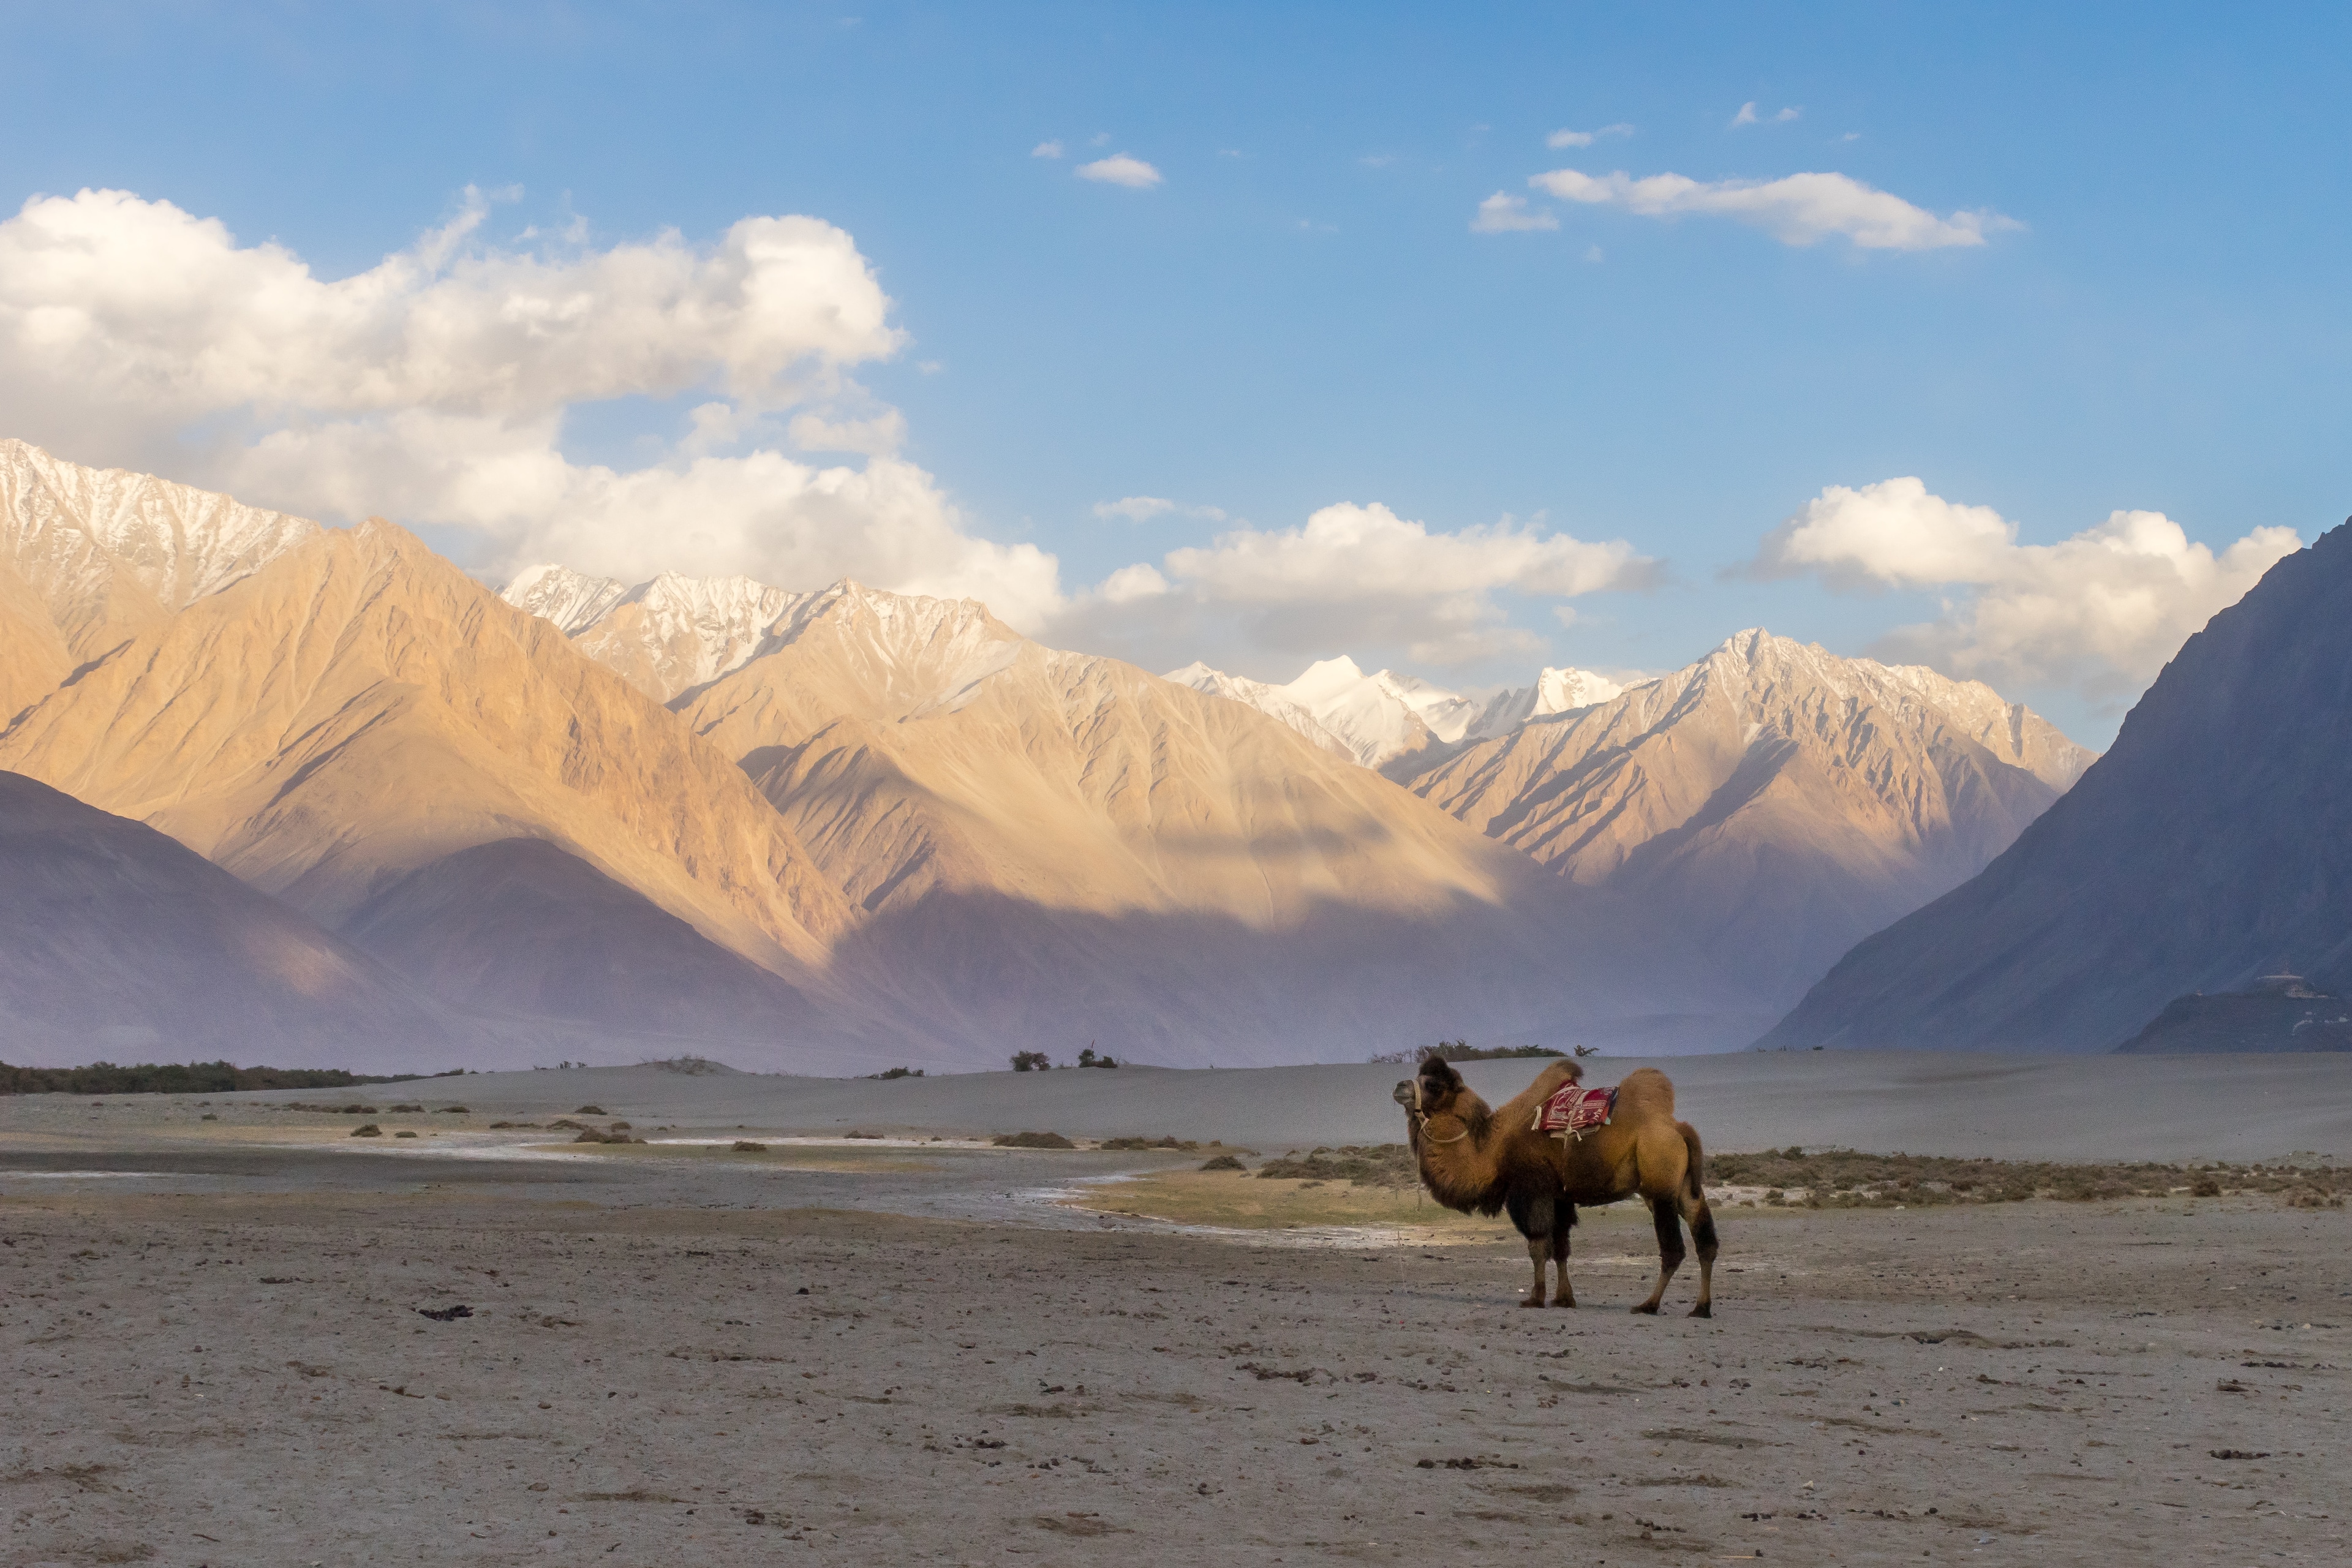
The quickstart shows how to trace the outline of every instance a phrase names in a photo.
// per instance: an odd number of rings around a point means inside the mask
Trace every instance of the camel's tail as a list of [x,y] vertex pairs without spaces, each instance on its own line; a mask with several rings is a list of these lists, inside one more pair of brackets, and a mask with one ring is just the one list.
[[1705,1199],[1703,1178],[1703,1151],[1700,1138],[1696,1129],[1687,1122],[1677,1121],[1675,1125],[1686,1146],[1688,1152],[1685,1180],[1687,1194],[1693,1201],[1703,1203]]

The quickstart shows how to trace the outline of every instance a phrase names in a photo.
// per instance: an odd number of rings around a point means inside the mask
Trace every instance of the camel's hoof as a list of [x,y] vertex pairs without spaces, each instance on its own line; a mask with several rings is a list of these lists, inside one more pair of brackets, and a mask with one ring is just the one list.
[[1554,1300],[1551,1305],[1556,1308],[1571,1310],[1577,1308],[1577,1302],[1571,1298]]
[[1654,1302],[1645,1302],[1635,1305],[1630,1309],[1632,1313],[1639,1315],[1659,1315],[1659,1305]]
[[1703,1302],[1693,1307],[1688,1314],[1691,1318],[1712,1319],[1711,1304]]
[[1518,1305],[1524,1309],[1541,1309],[1547,1304],[1541,1297],[1525,1297]]

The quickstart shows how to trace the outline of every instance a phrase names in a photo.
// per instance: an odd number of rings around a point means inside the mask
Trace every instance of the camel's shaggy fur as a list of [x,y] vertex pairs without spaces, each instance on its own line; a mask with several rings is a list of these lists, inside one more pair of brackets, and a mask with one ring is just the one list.
[[1489,1109],[1451,1065],[1433,1052],[1394,1092],[1408,1113],[1410,1139],[1424,1184],[1435,1200],[1457,1210],[1491,1215],[1506,1210],[1527,1240],[1535,1277],[1524,1307],[1546,1305],[1546,1259],[1558,1268],[1557,1306],[1575,1306],[1566,1266],[1576,1206],[1640,1197],[1652,1208],[1661,1254],[1661,1275],[1648,1298],[1632,1310],[1654,1314],[1685,1255],[1681,1229],[1687,1221],[1699,1258],[1702,1284],[1691,1316],[1711,1317],[1711,1272],[1718,1244],[1703,1186],[1703,1153],[1696,1131],[1675,1118],[1673,1085],[1663,1072],[1637,1068],[1620,1082],[1612,1123],[1575,1138],[1533,1131],[1538,1109],[1554,1091],[1581,1079],[1581,1068],[1565,1059],[1548,1064],[1528,1089],[1498,1108]]

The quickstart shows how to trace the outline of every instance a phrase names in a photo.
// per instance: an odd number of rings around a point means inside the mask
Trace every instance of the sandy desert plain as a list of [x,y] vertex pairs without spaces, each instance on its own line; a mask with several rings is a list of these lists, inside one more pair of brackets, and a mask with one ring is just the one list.
[[[11,1402],[0,1458],[7,1563],[1328,1562],[2241,1563],[2351,1561],[2341,1483],[2352,1346],[2352,1212],[2330,1205],[2352,1147],[2352,1061],[2329,1056],[2050,1060],[1809,1053],[1662,1062],[1724,1170],[1736,1153],[1800,1146],[2105,1165],[2033,1181],[2137,1184],[2148,1196],[1982,1200],[1890,1188],[1882,1206],[1814,1208],[1710,1177],[1724,1243],[1712,1321],[1628,1316],[1654,1268],[1647,1221],[1625,1208],[1586,1212],[1575,1257],[1580,1310],[1519,1310],[1525,1253],[1502,1224],[1443,1215],[1404,1189],[1199,1171],[1205,1150],[1100,1150],[1092,1141],[1162,1134],[1262,1156],[1401,1141],[1392,1066],[1033,1074],[844,1081],[638,1068],[509,1073],[324,1092],[0,1100],[0,1299]],[[1083,1145],[1072,1151],[997,1149],[990,1135],[1050,1128]],[[1469,1066],[1490,1100],[1525,1083],[1528,1062]],[[650,1141],[575,1145],[564,1118]]]

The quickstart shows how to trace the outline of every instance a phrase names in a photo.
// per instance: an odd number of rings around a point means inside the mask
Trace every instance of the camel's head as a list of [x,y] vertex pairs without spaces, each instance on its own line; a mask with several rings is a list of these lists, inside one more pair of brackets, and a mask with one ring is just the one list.
[[1433,1051],[1425,1056],[1414,1077],[1399,1082],[1392,1095],[1398,1103],[1426,1117],[1455,1113],[1459,1108],[1456,1103],[1470,1093],[1464,1079],[1449,1062]]

